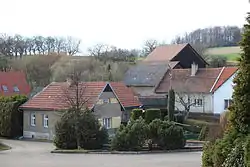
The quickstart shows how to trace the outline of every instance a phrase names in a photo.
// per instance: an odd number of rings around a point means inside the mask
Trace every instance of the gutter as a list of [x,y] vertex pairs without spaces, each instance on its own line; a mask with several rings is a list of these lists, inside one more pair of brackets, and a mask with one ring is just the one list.
[[224,71],[225,67],[226,66],[224,66],[216,79],[212,87],[209,92],[211,93],[218,81],[221,76],[223,71]]

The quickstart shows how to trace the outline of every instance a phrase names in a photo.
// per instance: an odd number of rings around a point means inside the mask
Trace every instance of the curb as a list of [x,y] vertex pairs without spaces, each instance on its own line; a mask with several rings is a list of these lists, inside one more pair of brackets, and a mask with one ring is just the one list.
[[156,151],[137,151],[139,152],[133,151],[105,151],[83,150],[55,150],[51,151],[51,153],[66,154],[117,154],[130,155],[147,154],[156,154],[169,153],[173,153],[190,152],[197,152],[202,151],[202,148],[193,148],[191,149],[184,149],[174,150]]

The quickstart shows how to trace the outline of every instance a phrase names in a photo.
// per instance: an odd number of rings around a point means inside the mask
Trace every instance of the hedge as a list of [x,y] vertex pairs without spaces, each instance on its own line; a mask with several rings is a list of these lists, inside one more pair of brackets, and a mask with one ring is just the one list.
[[131,120],[136,120],[140,118],[141,116],[143,118],[144,117],[143,114],[143,109],[133,109],[131,113]]
[[145,119],[146,123],[149,123],[156,119],[161,119],[161,113],[160,109],[156,109],[152,108],[153,109],[147,109],[145,112]]

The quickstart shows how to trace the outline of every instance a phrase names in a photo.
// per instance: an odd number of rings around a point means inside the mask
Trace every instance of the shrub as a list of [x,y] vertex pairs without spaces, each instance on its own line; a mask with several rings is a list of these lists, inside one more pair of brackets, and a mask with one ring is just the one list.
[[140,119],[138,118],[143,117],[143,110],[141,109],[133,109],[131,113],[131,119],[133,120]]
[[146,123],[150,123],[151,122],[155,119],[161,119],[161,113],[160,109],[147,109],[145,113],[145,119]]
[[111,148],[112,150],[127,151],[138,151],[142,149],[144,145],[147,138],[147,135],[148,127],[144,120],[141,118],[140,118],[136,120],[132,120],[126,127],[122,125],[119,129],[112,141],[111,144]]
[[27,101],[29,99],[25,96],[19,95],[14,95],[16,96],[6,97],[0,97],[0,136],[8,137],[13,138],[13,137],[22,136],[23,117],[23,113],[18,110],[19,106]]
[[225,161],[222,166],[223,167],[246,167],[244,163],[244,156],[243,141],[238,141],[235,146],[231,151],[225,160]]
[[204,141],[205,140],[209,130],[208,127],[209,126],[203,126],[201,130],[199,135],[199,139],[200,141]]
[[245,166],[249,167],[250,165],[250,137],[249,135],[246,139],[246,140],[244,148],[244,158]]
[[203,147],[202,160],[203,164],[202,162],[202,167],[213,167],[214,165],[213,166],[213,161],[212,157],[214,148],[214,144],[213,142],[210,142],[206,143]]
[[177,126],[171,122],[167,121],[162,121],[158,119],[155,120],[153,120],[149,125],[149,129],[148,133],[149,139],[153,140],[152,141],[152,144],[158,144],[156,145],[162,149],[170,150],[168,149],[176,149],[183,148],[185,145],[185,140],[184,133],[182,128]]
[[70,110],[69,110],[65,112],[64,112],[60,121],[56,123],[55,130],[55,136],[54,143],[57,148],[64,149],[76,149],[79,141],[79,143],[81,148],[88,149],[98,149],[108,142],[108,136],[107,131],[105,128],[101,128],[101,126],[98,121],[92,113],[88,111],[78,111],[81,113],[78,113],[77,117],[73,114],[76,114]]

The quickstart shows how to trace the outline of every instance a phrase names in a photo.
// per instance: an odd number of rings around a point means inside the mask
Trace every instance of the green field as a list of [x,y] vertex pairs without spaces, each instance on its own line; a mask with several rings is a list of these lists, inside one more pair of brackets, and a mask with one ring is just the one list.
[[224,56],[228,58],[228,61],[233,61],[231,62],[237,61],[237,60],[240,56],[241,49],[239,49],[241,48],[237,46],[235,47],[221,47],[213,48],[209,48],[206,52],[207,55],[219,55]]

